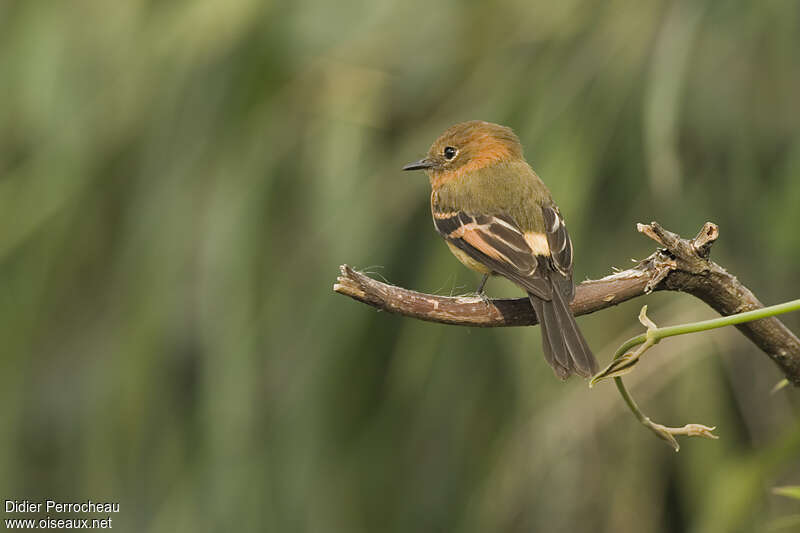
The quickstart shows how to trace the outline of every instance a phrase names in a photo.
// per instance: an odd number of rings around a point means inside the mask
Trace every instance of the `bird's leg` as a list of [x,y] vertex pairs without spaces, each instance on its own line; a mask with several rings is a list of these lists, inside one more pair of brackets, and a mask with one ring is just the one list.
[[487,299],[487,298],[484,292],[484,289],[489,277],[490,277],[490,273],[486,273],[488,274],[484,274],[482,279],[476,291],[476,295],[483,298],[484,300]]
[[475,292],[471,293],[464,294],[463,297],[473,302],[477,299],[481,300],[485,304],[489,304],[489,297],[485,294],[484,289],[488,279],[492,273],[488,273],[484,274]]

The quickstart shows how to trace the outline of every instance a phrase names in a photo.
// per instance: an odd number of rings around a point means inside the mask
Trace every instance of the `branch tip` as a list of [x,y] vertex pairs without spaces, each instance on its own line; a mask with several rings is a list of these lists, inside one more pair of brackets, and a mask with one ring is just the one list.
[[692,241],[692,246],[698,256],[704,259],[708,259],[710,255],[710,249],[719,237],[719,227],[715,224],[711,222],[706,222],[699,232]]

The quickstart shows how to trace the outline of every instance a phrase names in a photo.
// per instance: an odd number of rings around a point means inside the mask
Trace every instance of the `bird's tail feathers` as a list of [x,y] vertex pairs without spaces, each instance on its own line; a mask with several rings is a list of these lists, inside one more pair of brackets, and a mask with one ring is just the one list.
[[558,290],[554,290],[552,300],[548,301],[543,300],[533,295],[529,295],[531,302],[540,324],[544,356],[546,361],[553,369],[556,375],[563,380],[575,373],[584,377],[590,377],[597,372],[598,366],[596,359],[581,332],[562,294]]

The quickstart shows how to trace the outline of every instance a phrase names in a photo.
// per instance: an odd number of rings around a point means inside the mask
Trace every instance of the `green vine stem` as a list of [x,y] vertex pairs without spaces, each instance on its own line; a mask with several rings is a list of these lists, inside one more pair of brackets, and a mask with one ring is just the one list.
[[714,319],[660,328],[646,316],[647,306],[643,306],[638,319],[648,329],[645,333],[629,339],[618,348],[610,364],[590,380],[590,387],[605,379],[613,378],[622,398],[639,421],[672,447],[677,452],[681,448],[674,436],[678,435],[691,436],[701,436],[714,439],[719,438],[712,433],[715,428],[699,424],[688,424],[680,428],[667,427],[652,421],[641,410],[623,383],[621,376],[630,372],[643,354],[662,339],[674,336],[704,331],[774,316],[794,311],[800,311],[800,298],[789,302]]

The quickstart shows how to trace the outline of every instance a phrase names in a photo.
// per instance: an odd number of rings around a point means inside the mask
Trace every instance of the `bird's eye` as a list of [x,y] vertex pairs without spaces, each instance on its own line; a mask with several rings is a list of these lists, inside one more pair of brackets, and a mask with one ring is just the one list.
[[444,157],[448,160],[452,160],[456,155],[457,151],[454,147],[450,146],[446,146],[443,151]]

